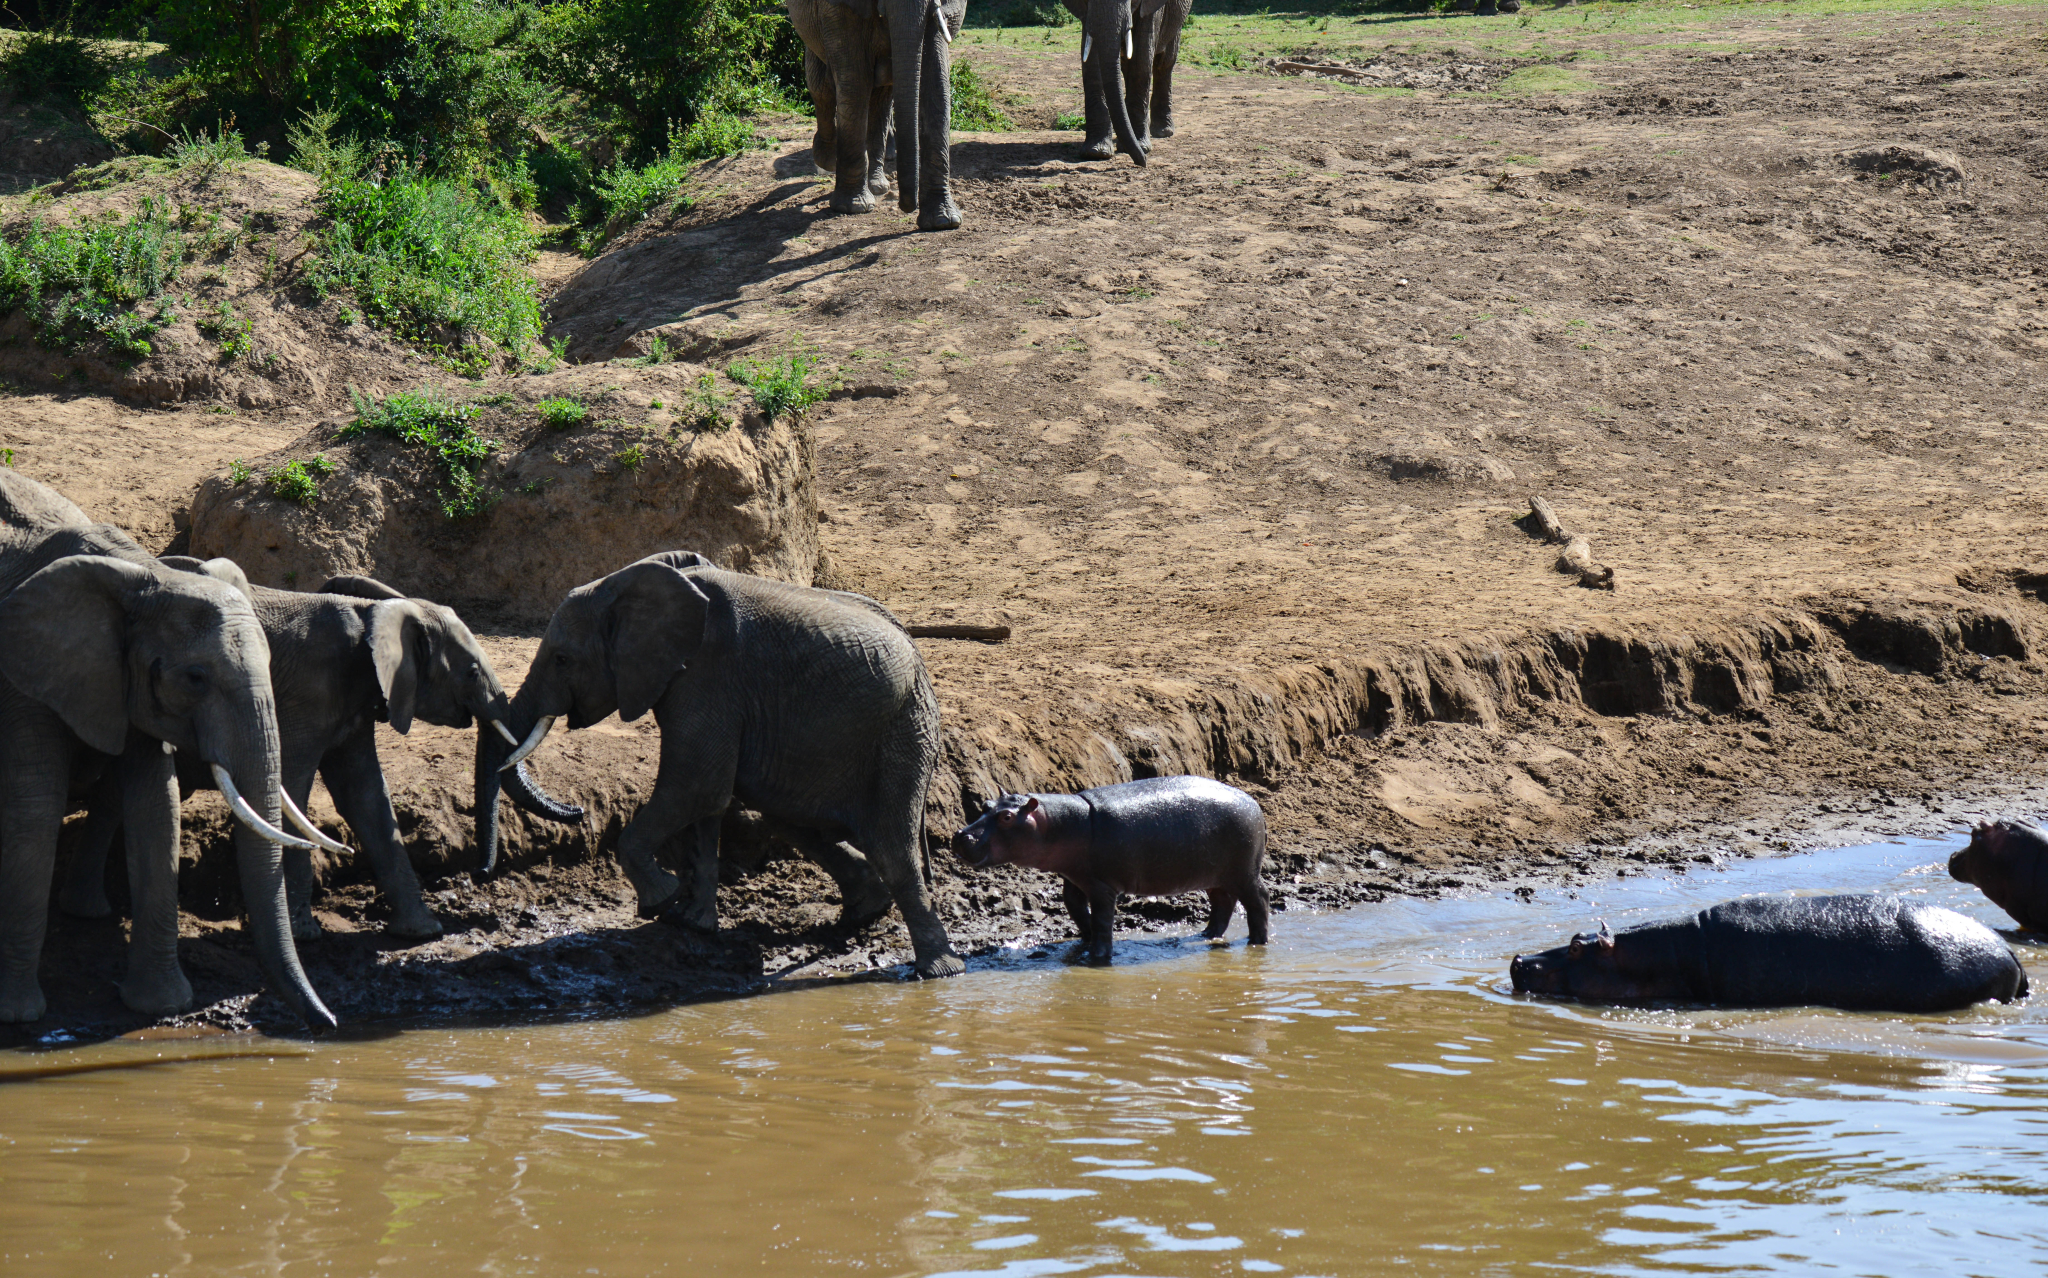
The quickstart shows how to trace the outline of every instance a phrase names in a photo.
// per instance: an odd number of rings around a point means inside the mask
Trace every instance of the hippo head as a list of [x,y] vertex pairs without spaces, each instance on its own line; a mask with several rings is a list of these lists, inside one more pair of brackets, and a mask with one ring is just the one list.
[[1949,872],[1956,881],[1972,884],[2025,928],[2037,931],[2048,930],[2048,832],[2031,825],[2008,820],[1975,825],[1968,845],[1952,855],[1948,863]]
[[981,816],[952,835],[951,848],[955,854],[977,869],[1017,861],[1019,845],[1036,842],[1043,832],[1044,817],[1037,797],[1033,795],[1005,793],[985,808]]
[[1953,879],[1966,883],[1981,883],[1990,869],[2008,859],[2048,854],[2048,836],[2035,827],[2008,821],[1978,823],[1973,829],[1969,843],[1949,858],[1948,869]]
[[1516,956],[1511,963],[1510,974],[1514,992],[1579,998],[1595,1002],[1626,1002],[1643,996],[1639,982],[1622,968],[1614,937],[1603,920],[1598,932],[1575,935],[1568,945],[1536,954]]

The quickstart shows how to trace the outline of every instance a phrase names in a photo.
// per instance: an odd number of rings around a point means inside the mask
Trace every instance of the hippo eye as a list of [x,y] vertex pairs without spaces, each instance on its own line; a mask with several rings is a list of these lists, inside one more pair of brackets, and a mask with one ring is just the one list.
[[1010,825],[1014,819],[1014,813],[1006,810],[998,814],[997,818],[998,824],[1005,826]]

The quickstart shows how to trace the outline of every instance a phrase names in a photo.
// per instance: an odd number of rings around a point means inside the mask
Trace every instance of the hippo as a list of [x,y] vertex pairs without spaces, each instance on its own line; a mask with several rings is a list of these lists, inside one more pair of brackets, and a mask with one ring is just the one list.
[[1613,934],[1607,930],[1575,936],[1568,946],[1514,958],[1509,971],[1515,992],[1570,997],[1593,1003],[1652,1004],[1688,1003],[1748,1007],[1818,1005],[1850,1010],[1925,1012],[1958,1009],[1988,998],[2007,1003],[2028,994],[2027,975],[2009,946],[1985,925],[1946,909],[1878,894],[1749,898],[1723,903],[1679,921],[1647,924]]
[[1221,938],[1239,902],[1245,907],[1251,944],[1264,945],[1268,938],[1268,898],[1260,878],[1266,839],[1265,819],[1257,801],[1243,791],[1205,777],[1177,776],[1134,781],[1067,794],[1004,793],[973,822],[953,835],[952,850],[975,868],[1011,863],[1053,872],[1065,878],[1064,904],[1080,931],[1090,962],[1110,963],[1117,895],[1157,896],[1197,890],[1207,891],[1211,905],[1204,937]]
[[1974,885],[2026,930],[2048,933],[2048,833],[2031,825],[2002,821],[1976,825],[1967,846],[1951,856],[1947,866],[1953,879]]

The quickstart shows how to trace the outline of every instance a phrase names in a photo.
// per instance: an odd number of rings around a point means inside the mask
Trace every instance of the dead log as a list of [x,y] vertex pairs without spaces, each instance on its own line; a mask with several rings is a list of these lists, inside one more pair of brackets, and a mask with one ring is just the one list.
[[1591,589],[1615,590],[1615,571],[1593,559],[1589,541],[1583,534],[1572,532],[1563,525],[1545,499],[1539,496],[1531,496],[1528,523],[1534,532],[1546,541],[1563,547],[1555,565],[1557,571],[1576,577],[1578,586]]
[[992,643],[1002,642],[1010,637],[1011,631],[1008,626],[998,625],[948,624],[910,625],[906,627],[908,634],[915,638],[956,639]]

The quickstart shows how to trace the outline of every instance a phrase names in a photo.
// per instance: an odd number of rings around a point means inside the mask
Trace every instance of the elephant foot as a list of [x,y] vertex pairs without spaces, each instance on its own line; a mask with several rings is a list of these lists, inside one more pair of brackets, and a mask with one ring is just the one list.
[[878,198],[886,196],[890,190],[890,182],[886,174],[878,172],[869,176],[867,188],[871,194]]
[[920,979],[939,979],[959,975],[965,971],[964,961],[947,949],[927,958],[920,958],[915,965],[915,970]]
[[189,1010],[194,1000],[192,987],[182,972],[173,966],[169,971],[129,975],[119,986],[120,998],[129,1009],[146,1016],[161,1017]]
[[874,211],[876,204],[874,196],[864,184],[851,192],[835,192],[828,203],[833,212],[849,214],[865,214]]
[[1155,138],[1170,138],[1174,136],[1176,131],[1174,126],[1170,119],[1163,122],[1155,122],[1151,129],[1151,135]]
[[308,907],[295,907],[290,912],[290,919],[292,935],[295,941],[311,941],[323,938],[326,934],[324,927],[313,917]]
[[878,879],[853,894],[842,891],[843,900],[840,926],[857,931],[887,914],[894,905],[893,898]]
[[1092,966],[1113,966],[1113,950],[1109,948],[1103,948],[1099,949],[1091,947],[1085,951],[1085,961]]
[[961,225],[962,218],[949,194],[933,206],[920,212],[917,224],[921,231],[940,231],[956,229]]
[[629,866],[625,872],[636,891],[636,908],[638,916],[643,919],[662,917],[676,903],[682,892],[681,879],[657,865],[649,865],[646,870],[637,872]]
[[672,902],[670,907],[659,913],[661,922],[715,940],[719,932],[715,907],[702,906],[694,902],[683,906]]
[[25,1023],[40,1020],[46,1009],[46,1001],[36,981],[31,978],[19,983],[11,982],[0,988],[0,1023]]
[[75,887],[68,884],[59,893],[58,902],[60,909],[70,916],[86,919],[108,918],[114,911],[103,890]]
[[1106,135],[1100,138],[1090,138],[1084,142],[1078,157],[1083,160],[1107,160],[1115,153],[1114,139]]
[[442,923],[422,904],[415,903],[409,907],[395,910],[393,917],[385,926],[386,934],[397,938],[411,940],[424,940],[439,936],[443,933]]
[[1226,935],[1227,926],[1205,928],[1201,934],[1202,938],[1213,941],[1222,939]]

